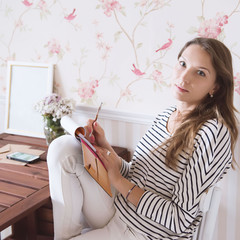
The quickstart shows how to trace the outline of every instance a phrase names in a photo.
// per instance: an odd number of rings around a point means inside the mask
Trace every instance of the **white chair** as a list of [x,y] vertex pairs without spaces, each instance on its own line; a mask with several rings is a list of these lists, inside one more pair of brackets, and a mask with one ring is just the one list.
[[193,237],[193,240],[212,240],[216,224],[221,197],[222,189],[216,186],[212,186],[208,191],[202,198],[200,202],[200,208],[203,212],[204,214],[201,222],[200,225],[195,233]]

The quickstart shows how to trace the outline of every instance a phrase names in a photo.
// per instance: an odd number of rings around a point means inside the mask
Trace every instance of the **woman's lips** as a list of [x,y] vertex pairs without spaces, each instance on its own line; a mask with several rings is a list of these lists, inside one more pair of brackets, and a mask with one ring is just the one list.
[[175,85],[180,92],[189,92],[189,91],[175,84]]

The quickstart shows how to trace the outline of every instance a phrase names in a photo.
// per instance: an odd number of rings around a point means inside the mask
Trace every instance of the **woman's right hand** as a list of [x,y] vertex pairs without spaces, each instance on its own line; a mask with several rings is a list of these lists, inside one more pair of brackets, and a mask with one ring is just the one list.
[[85,127],[87,131],[87,137],[92,144],[108,149],[111,149],[111,147],[106,138],[105,133],[103,129],[98,122],[94,122],[94,120],[93,119],[89,119],[86,126]]

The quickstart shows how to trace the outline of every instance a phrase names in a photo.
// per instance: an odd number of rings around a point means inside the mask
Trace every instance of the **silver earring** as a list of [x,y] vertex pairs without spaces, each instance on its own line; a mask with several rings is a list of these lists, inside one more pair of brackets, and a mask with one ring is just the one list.
[[210,97],[213,98],[213,94],[210,94]]

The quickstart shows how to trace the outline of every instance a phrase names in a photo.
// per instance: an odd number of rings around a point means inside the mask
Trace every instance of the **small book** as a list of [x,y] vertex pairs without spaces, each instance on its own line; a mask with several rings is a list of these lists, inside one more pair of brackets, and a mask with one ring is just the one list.
[[61,120],[61,124],[64,129],[71,135],[75,137],[80,143],[82,147],[83,154],[83,158],[84,166],[87,171],[98,184],[105,190],[108,195],[112,197],[111,187],[107,171],[103,163],[99,157],[96,152],[96,150],[92,144],[85,138],[85,130],[83,127],[79,127],[79,126],[73,119],[68,116],[64,116]]

